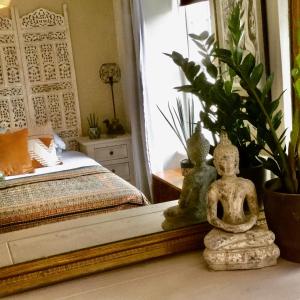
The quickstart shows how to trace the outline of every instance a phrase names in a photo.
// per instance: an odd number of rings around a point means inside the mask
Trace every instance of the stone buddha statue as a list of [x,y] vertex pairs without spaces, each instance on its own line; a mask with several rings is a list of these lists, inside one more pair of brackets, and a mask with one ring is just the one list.
[[[206,248],[204,252],[204,258],[210,268],[216,270],[250,269],[259,268],[276,264],[279,253],[279,249],[274,243],[275,237],[273,233],[263,226],[256,226],[259,210],[256,192],[254,184],[249,180],[236,176],[239,172],[239,156],[238,149],[232,145],[225,132],[221,132],[220,142],[215,149],[214,154],[214,164],[221,178],[211,184],[207,196],[207,221],[216,228],[209,232],[204,239],[204,243]],[[218,206],[219,202],[223,209],[223,216],[218,216]]]
[[217,178],[217,173],[214,167],[207,165],[206,158],[209,152],[210,145],[201,132],[200,121],[196,127],[195,132],[187,142],[187,147],[188,155],[194,165],[193,169],[184,177],[182,190],[179,201],[177,206],[170,207],[164,212],[165,220],[162,224],[162,228],[165,230],[169,230],[197,223],[206,221],[206,196],[209,185]]

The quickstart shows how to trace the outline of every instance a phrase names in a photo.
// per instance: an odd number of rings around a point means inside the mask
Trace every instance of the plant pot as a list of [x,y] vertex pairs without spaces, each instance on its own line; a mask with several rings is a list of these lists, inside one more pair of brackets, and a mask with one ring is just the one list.
[[88,134],[90,139],[98,139],[100,136],[100,129],[97,127],[90,127],[89,130]]
[[240,168],[240,172],[239,176],[251,180],[254,184],[256,189],[258,201],[259,208],[262,209],[263,207],[263,190],[266,179],[266,171],[262,164],[257,166],[246,168]]
[[182,160],[181,160],[180,164],[181,168],[181,172],[183,176],[185,176],[192,170],[194,166],[192,162],[188,159],[184,159]]
[[300,263],[300,194],[289,194],[281,192],[278,192],[278,186],[280,186],[280,180],[277,178],[266,182],[264,190],[264,207],[266,219],[269,229],[275,233],[275,242],[280,249],[281,257],[294,262]]

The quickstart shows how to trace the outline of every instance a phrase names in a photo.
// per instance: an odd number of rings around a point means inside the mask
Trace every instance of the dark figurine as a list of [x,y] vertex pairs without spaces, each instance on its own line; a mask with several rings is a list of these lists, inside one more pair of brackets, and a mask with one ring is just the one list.
[[124,127],[120,124],[118,119],[113,119],[110,121],[107,119],[106,119],[102,122],[105,123],[107,130],[107,134],[112,135],[120,135],[125,133]]
[[201,132],[200,122],[198,123],[194,134],[187,141],[187,150],[190,158],[194,165],[194,167],[184,178],[182,190],[178,204],[178,205],[171,207],[164,211],[165,220],[162,224],[162,228],[165,230],[170,230],[206,221],[206,196],[209,186],[217,177],[217,173],[214,167],[207,165],[206,158],[209,152],[210,145]]

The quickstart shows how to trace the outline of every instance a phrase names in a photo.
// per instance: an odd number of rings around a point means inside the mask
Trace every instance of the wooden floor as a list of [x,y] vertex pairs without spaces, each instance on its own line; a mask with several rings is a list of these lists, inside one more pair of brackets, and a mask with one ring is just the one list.
[[280,259],[277,266],[257,270],[217,272],[208,271],[203,261],[201,252],[192,252],[184,254],[175,255],[146,262],[67,282],[5,298],[18,300],[25,299],[31,300],[40,299],[44,300],[51,299],[80,299],[87,300],[91,299],[112,300],[143,300],[178,299],[233,300],[278,300],[300,300],[300,265]]

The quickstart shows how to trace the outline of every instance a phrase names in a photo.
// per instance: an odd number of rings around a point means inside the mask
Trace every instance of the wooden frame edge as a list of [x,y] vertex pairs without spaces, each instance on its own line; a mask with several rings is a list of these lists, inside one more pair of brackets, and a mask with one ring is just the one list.
[[[293,68],[297,54],[300,53],[300,41],[297,40],[297,31],[300,30],[300,4],[299,0],[289,0],[289,14],[290,18],[291,46],[291,64],[292,68]],[[295,106],[296,105],[300,106],[299,105],[298,101],[296,101],[296,95],[294,91],[294,89],[292,89],[292,107],[294,112]]]
[[190,250],[201,249],[204,247],[203,242],[204,237],[212,227],[207,223],[204,223],[165,232],[161,232],[104,245],[94,247],[54,256],[30,262],[22,263],[6,267],[0,269],[0,297],[6,296],[32,289],[53,284],[60,282],[95,273],[105,271],[150,259]]

